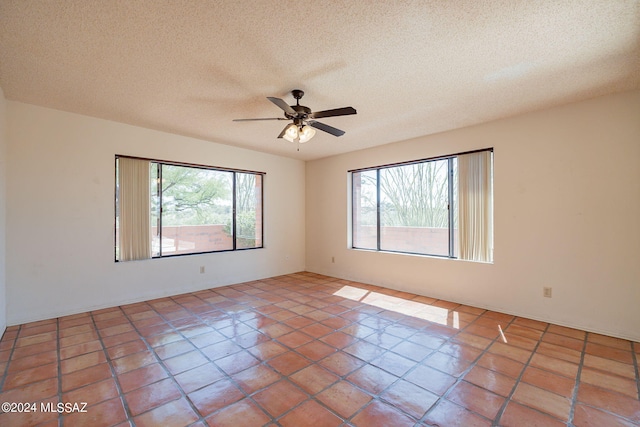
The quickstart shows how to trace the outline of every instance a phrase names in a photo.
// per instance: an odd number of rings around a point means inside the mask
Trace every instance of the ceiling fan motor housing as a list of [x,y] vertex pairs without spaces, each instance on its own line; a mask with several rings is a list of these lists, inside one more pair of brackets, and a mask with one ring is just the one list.
[[[291,93],[296,100],[296,105],[291,105],[291,107],[296,113],[295,115],[285,111],[285,117],[289,119],[294,119],[294,121],[299,120],[306,120],[311,113],[311,109],[305,106],[300,105],[299,101],[304,95],[304,91],[298,89],[294,89]],[[300,125],[301,123],[296,122],[297,125]]]
[[285,116],[290,119],[307,119],[309,114],[311,114],[311,109],[305,106],[299,105],[294,105],[290,107],[297,113],[294,115],[290,114],[286,112],[285,111]]

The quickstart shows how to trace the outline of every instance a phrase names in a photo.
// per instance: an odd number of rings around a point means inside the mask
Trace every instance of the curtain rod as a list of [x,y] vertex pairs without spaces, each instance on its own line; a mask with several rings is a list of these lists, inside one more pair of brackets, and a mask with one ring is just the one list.
[[197,164],[184,162],[168,161],[157,159],[148,158],[135,156],[115,154],[116,159],[121,157],[160,163],[173,166],[182,166],[198,168],[205,169],[213,169],[223,171],[234,172],[249,173],[262,175],[266,175],[266,172],[254,171],[250,170],[240,169],[231,168]]
[[348,170],[347,172],[351,173],[384,168],[414,164],[430,161],[440,160],[463,155],[476,153],[480,152],[489,151],[493,152],[494,148],[490,147],[488,148],[478,149],[469,151],[454,153],[446,155],[426,158],[415,160],[387,164],[376,166],[359,168],[355,169]]

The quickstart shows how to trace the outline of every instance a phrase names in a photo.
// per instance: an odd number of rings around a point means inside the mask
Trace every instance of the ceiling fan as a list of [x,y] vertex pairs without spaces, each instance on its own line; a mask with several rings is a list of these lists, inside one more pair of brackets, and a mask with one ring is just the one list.
[[284,111],[284,117],[271,118],[235,119],[232,121],[249,121],[272,120],[292,120],[292,122],[286,126],[278,136],[292,142],[304,143],[311,139],[315,134],[315,129],[321,130],[337,137],[344,135],[344,131],[317,121],[314,119],[330,117],[357,114],[356,110],[352,107],[346,107],[322,111],[312,112],[310,108],[299,104],[300,99],[304,96],[304,91],[295,88],[291,93],[296,100],[296,105],[288,105],[283,99],[272,97],[266,98]]

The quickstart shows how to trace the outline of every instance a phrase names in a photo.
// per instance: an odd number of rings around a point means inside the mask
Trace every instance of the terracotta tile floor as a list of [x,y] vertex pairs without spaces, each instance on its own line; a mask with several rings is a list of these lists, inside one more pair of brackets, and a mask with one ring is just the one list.
[[[640,344],[430,298],[308,273],[300,273],[16,326],[9,327],[0,342],[0,402],[29,403],[30,413],[0,413],[0,426],[125,426],[362,426],[628,426],[640,424],[639,375]],[[47,404],[87,402],[86,412],[43,411]]]

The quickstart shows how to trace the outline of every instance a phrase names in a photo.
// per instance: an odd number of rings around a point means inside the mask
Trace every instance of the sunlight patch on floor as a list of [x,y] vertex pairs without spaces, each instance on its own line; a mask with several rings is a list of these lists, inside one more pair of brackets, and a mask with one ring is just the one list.
[[411,316],[457,329],[460,329],[460,322],[458,312],[415,301],[392,296],[352,286],[345,285],[333,294],[333,295],[360,302],[387,310],[406,315]]

